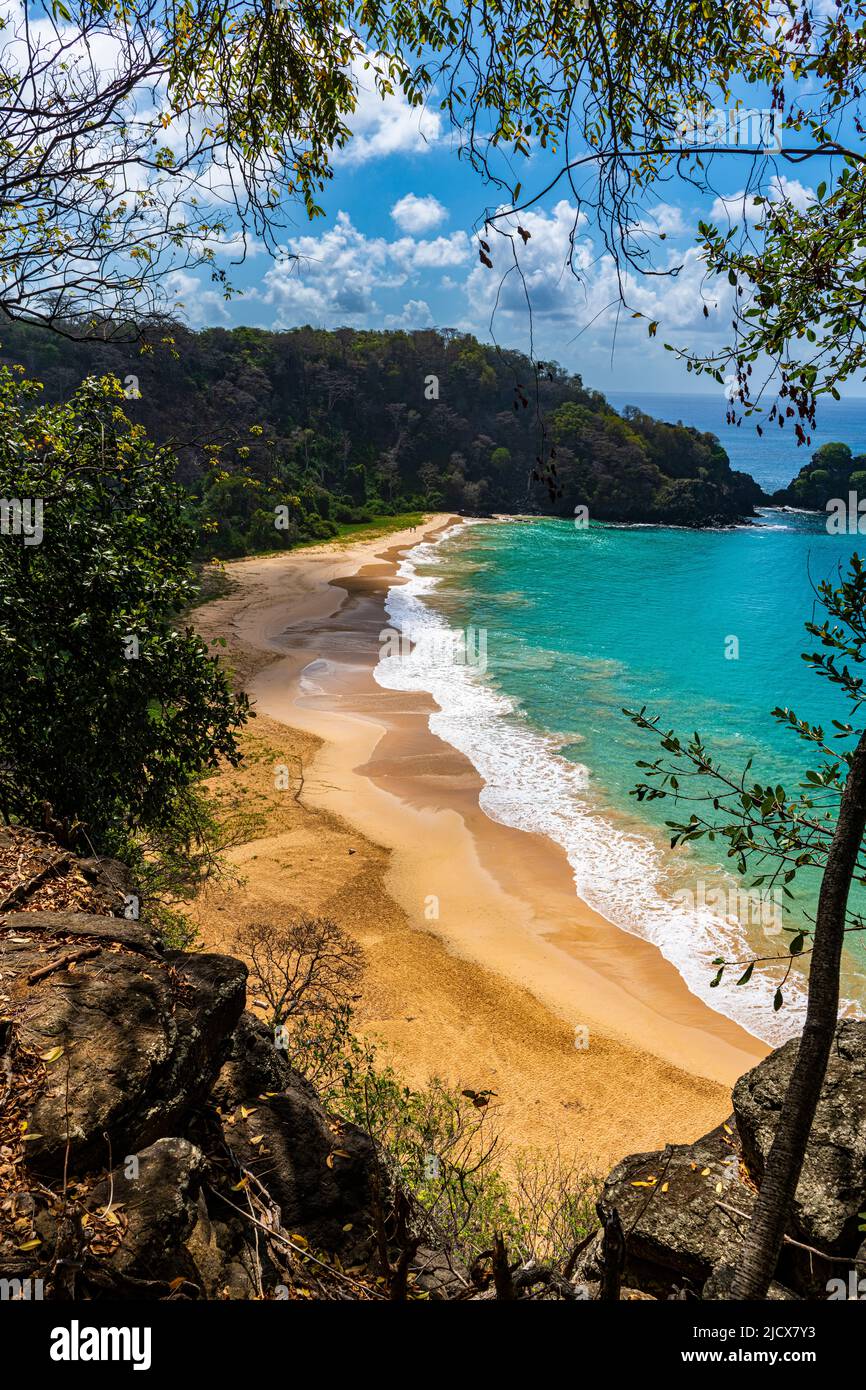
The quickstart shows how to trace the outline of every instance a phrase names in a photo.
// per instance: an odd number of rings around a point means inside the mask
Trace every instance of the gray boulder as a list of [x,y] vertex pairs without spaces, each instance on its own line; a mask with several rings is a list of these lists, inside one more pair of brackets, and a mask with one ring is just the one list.
[[110,1267],[121,1273],[134,1273],[137,1278],[164,1281],[193,1276],[195,1269],[184,1247],[198,1219],[198,1195],[206,1168],[205,1157],[198,1148],[185,1139],[170,1137],[158,1140],[114,1169],[109,1177],[94,1187],[87,1204],[96,1215],[107,1210],[116,1214],[122,1232],[119,1245],[109,1258]]
[[[729,1260],[739,1246],[754,1200],[754,1193],[742,1177],[734,1127],[729,1121],[692,1145],[668,1146],[665,1150],[629,1156],[616,1166],[605,1182],[599,1204],[602,1220],[616,1208],[626,1235],[626,1262],[622,1283],[660,1298],[677,1298],[684,1290],[697,1296],[716,1264]],[[598,1236],[582,1256],[576,1277],[585,1282],[600,1279],[601,1240]]]
[[303,1234],[311,1243],[329,1248],[355,1246],[368,1238],[375,1152],[371,1139],[357,1127],[327,1115],[313,1087],[296,1073],[274,1045],[273,1035],[265,1025],[246,1012],[235,1031],[229,1056],[212,1091],[212,1099],[221,1111],[226,1141],[236,1162],[261,1179],[281,1211],[283,1226]]
[[[695,1143],[627,1157],[608,1175],[599,1204],[602,1220],[616,1207],[627,1239],[624,1282],[658,1297],[725,1297],[763,1175],[798,1046],[795,1039],[776,1050],[738,1081],[733,1092],[734,1113],[730,1120]],[[849,1020],[839,1023],[789,1225],[770,1299],[827,1298],[827,1280],[840,1273],[839,1257],[854,1259],[862,1239],[860,1215],[866,1208],[866,1021]],[[601,1239],[597,1236],[581,1257],[577,1277],[592,1281],[601,1274]]]
[[465,1297],[472,1287],[469,1273],[463,1264],[447,1251],[421,1245],[418,1248],[410,1264],[410,1279],[415,1287],[425,1292],[432,1301],[440,1301],[458,1297]]
[[[853,1254],[860,1239],[858,1214],[866,1210],[866,1021],[848,1020],[839,1023],[795,1199],[789,1233],[796,1238],[832,1254]],[[733,1092],[733,1103],[745,1161],[755,1182],[760,1185],[800,1041],[794,1038],[738,1080]]]
[[28,922],[29,914],[19,914],[0,936],[0,975],[7,999],[14,1005],[19,1043],[46,1061],[44,1083],[23,1115],[32,1139],[28,1147],[29,1166],[37,1174],[55,1174],[65,1165],[79,1172],[108,1168],[112,1155],[136,1153],[159,1138],[180,1131],[189,1113],[204,1100],[217,1074],[245,1000],[246,969],[240,961],[220,955],[169,953],[162,955],[140,926],[117,919],[79,918],[73,926],[62,913],[55,922]]

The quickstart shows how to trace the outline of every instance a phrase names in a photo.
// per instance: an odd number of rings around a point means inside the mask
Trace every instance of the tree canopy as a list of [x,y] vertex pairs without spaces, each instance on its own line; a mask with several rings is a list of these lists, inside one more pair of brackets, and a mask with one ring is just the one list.
[[[69,332],[124,333],[177,307],[179,292],[171,276],[179,267],[209,265],[224,294],[233,294],[229,262],[244,257],[247,236],[259,236],[273,253],[294,202],[314,217],[336,153],[351,140],[361,74],[381,97],[398,91],[413,107],[439,105],[459,133],[458,149],[497,195],[478,221],[478,254],[492,268],[489,236],[505,238],[508,270],[520,273],[521,213],[557,189],[571,194],[576,230],[587,217],[617,269],[618,300],[628,308],[639,276],[678,276],[683,265],[650,215],[653,201],[675,181],[707,196],[716,192],[720,166],[735,169],[739,188],[722,223],[703,217],[695,238],[706,269],[704,313],[728,340],[704,349],[672,342],[689,369],[728,381],[735,409],[760,409],[809,443],[817,399],[866,367],[863,321],[864,236],[863,63],[866,0],[844,0],[830,8],[812,0],[588,0],[583,6],[527,0],[341,0],[325,5],[296,0],[57,0],[36,18],[13,7],[0,22],[0,310]],[[794,197],[785,171],[814,170],[814,188]]]
[[[399,52],[415,56],[413,78],[420,86],[442,92],[441,103],[461,136],[460,150],[495,191],[498,199],[479,221],[479,256],[490,265],[490,235],[510,242],[506,266],[519,272],[521,246],[527,235],[519,216],[557,188],[573,199],[575,232],[586,216],[615,264],[621,304],[633,301],[636,276],[678,276],[683,265],[647,212],[667,185],[678,182],[703,195],[716,195],[721,169],[733,167],[740,187],[723,224],[705,218],[698,224],[696,242],[706,266],[704,311],[729,338],[715,349],[672,343],[690,369],[729,381],[733,402],[748,413],[765,401],[770,420],[792,423],[801,442],[809,442],[817,400],[866,366],[863,312],[866,238],[863,79],[866,3],[846,0],[829,7],[816,0],[590,0],[580,5],[504,0],[483,3],[428,0],[426,4],[395,4],[389,32]],[[792,194],[784,173],[807,168],[817,181],[804,199]],[[572,272],[585,273],[573,257]]]
[[350,139],[349,119],[356,105],[360,70],[382,95],[394,89],[388,63],[377,55],[378,20],[358,30],[352,3],[315,3],[311,0],[52,0],[36,16],[24,5],[11,5],[0,18],[0,308],[5,316],[46,323],[63,333],[137,333],[177,303],[170,275],[183,267],[209,265],[226,296],[233,291],[220,259],[243,259],[248,235],[259,236],[273,252],[288,210],[298,201],[312,218],[320,212],[318,197],[332,171],[333,154]]
[[238,760],[236,734],[246,718],[247,698],[236,697],[203,640],[178,623],[178,614],[194,592],[190,563],[197,540],[170,455],[154,448],[122,412],[120,387],[107,380],[87,379],[66,406],[39,405],[37,385],[2,367],[0,371],[0,497],[29,499],[39,510],[6,526],[0,550],[0,808],[5,820],[50,827],[68,843],[121,852],[132,838],[177,822],[194,781],[223,758]]
[[[281,334],[249,329],[191,332],[173,327],[174,354],[140,355],[126,345],[64,342],[43,330],[18,325],[7,333],[1,360],[23,363],[57,401],[65,399],[84,376],[112,373],[139,392],[125,407],[161,443],[171,442],[179,460],[179,476],[193,495],[208,549],[226,557],[334,534],[337,525],[395,512],[447,508],[474,513],[537,511],[567,517],[586,506],[590,519],[703,525],[748,516],[764,495],[749,476],[732,470],[717,437],[682,425],[661,423],[638,411],[616,412],[599,392],[587,389],[580,378],[548,363],[535,381],[536,364],[518,352],[499,351],[463,333],[299,329]],[[540,464],[539,421],[553,451],[556,473],[549,489]],[[274,525],[277,507],[283,508],[280,530]]]

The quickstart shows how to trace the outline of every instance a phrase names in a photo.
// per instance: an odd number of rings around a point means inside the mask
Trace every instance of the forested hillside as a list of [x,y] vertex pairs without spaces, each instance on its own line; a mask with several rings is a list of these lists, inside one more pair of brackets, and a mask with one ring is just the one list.
[[849,492],[853,491],[860,497],[866,495],[866,455],[854,455],[848,444],[830,441],[817,449],[809,461],[787,487],[776,492],[773,497],[774,503],[810,510],[824,511],[832,499],[839,499],[847,505]]
[[[205,549],[226,557],[335,533],[335,524],[419,508],[479,513],[534,511],[570,517],[582,505],[593,519],[702,525],[724,523],[750,513],[763,494],[748,475],[732,471],[716,436],[656,421],[638,412],[616,413],[599,392],[585,389],[580,378],[546,363],[537,384],[532,364],[520,353],[498,350],[456,332],[321,331],[306,327],[280,334],[252,329],[189,331],[173,325],[148,352],[127,343],[76,342],[35,328],[9,324],[0,343],[0,361],[23,364],[52,401],[67,399],[85,375],[114,373],[127,388],[128,411],[158,442],[171,442],[179,459],[180,477],[196,501]],[[537,475],[537,458],[544,458],[544,477]]]

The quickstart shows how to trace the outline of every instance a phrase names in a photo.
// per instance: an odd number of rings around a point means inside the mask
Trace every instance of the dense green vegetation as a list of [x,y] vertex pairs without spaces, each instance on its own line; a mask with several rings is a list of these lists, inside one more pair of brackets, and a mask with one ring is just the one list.
[[709,525],[749,514],[763,494],[747,475],[733,472],[716,437],[679,425],[662,424],[635,410],[620,415],[596,392],[553,364],[537,374],[527,358],[452,332],[319,331],[308,327],[282,333],[245,329],[190,332],[175,326],[146,354],[129,344],[68,341],[35,328],[9,324],[2,337],[2,359],[23,364],[44,386],[49,400],[66,400],[85,376],[113,373],[127,387],[127,411],[159,443],[171,443],[179,461],[178,476],[192,495],[205,552],[224,558],[336,535],[340,527],[404,512],[442,508],[475,514],[534,511],[569,517],[583,505],[592,519]]
[[847,504],[849,490],[853,490],[866,498],[866,455],[854,456],[848,445],[838,442],[828,442],[819,448],[788,487],[777,492],[773,500],[777,503],[812,510],[825,510],[829,499],[841,499]]
[[0,807],[4,820],[52,830],[65,844],[132,856],[158,841],[167,860],[184,859],[184,848],[201,839],[207,817],[194,783],[222,759],[239,760],[236,733],[247,717],[247,697],[232,695],[227,678],[201,638],[175,620],[195,589],[191,570],[197,539],[171,455],[152,446],[141,426],[128,422],[116,382],[88,378],[65,405],[41,405],[35,385],[6,368],[0,369],[0,497],[35,503],[19,518],[10,510],[0,548]]

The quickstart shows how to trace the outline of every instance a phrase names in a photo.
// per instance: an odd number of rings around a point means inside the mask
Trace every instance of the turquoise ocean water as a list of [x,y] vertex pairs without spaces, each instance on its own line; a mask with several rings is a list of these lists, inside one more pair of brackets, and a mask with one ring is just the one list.
[[[440,706],[431,727],[472,759],[485,781],[482,803],[492,818],[547,834],[567,849],[579,894],[621,927],[655,942],[700,997],[771,1042],[792,1034],[802,1023],[803,979],[795,972],[785,990],[786,1006],[776,1014],[771,1005],[777,970],[756,971],[751,984],[738,989],[731,978],[712,990],[713,957],[786,952],[788,938],[779,925],[793,925],[814,908],[814,884],[805,883],[794,903],[777,910],[746,895],[715,845],[671,852],[663,821],[678,814],[667,801],[640,805],[628,794],[640,776],[635,760],[655,756],[658,748],[620,712],[643,706],[684,735],[697,729],[734,772],[752,756],[754,777],[793,788],[812,760],[807,746],[771,719],[773,706],[787,705],[818,723],[847,714],[833,690],[800,659],[814,644],[802,627],[815,610],[814,584],[834,573],[856,548],[866,552],[866,537],[828,535],[822,516],[767,510],[754,525],[716,531],[592,525],[582,531],[566,520],[469,524],[436,544],[417,547],[402,568],[406,586],[392,590],[388,604],[394,622],[415,638],[470,629],[475,666],[442,658],[442,644],[419,640],[410,659],[381,662],[376,675],[383,685],[431,690]],[[855,1007],[866,1005],[866,954],[863,937],[852,936],[846,958],[845,993]]]

